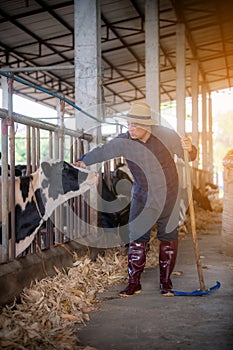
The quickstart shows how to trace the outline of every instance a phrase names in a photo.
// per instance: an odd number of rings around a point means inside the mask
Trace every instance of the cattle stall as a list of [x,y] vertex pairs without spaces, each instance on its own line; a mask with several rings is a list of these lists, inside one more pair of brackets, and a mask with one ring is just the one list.
[[[64,127],[64,123],[57,125],[35,119],[4,109],[0,109],[2,146],[1,153],[1,208],[2,252],[0,260],[3,263],[16,258],[15,242],[15,197],[18,195],[15,192],[15,173],[17,165],[15,165],[15,154],[16,144],[20,142],[21,151],[25,156],[25,162],[21,167],[24,175],[30,175],[39,169],[41,160],[41,148],[43,144],[44,150],[43,155],[46,155],[50,159],[58,159],[73,163],[83,152],[83,144],[87,150],[92,137],[79,131],[75,131]],[[79,232],[81,227],[77,227],[76,215],[83,219],[81,224],[87,223],[86,227],[82,227],[82,230],[87,229],[90,221],[90,209],[85,199],[81,196],[70,199],[64,204],[55,209],[51,216],[40,229],[32,243],[22,254],[22,256],[43,250],[71,239],[73,232]],[[10,185],[10,199],[11,211],[10,223],[8,216],[8,204],[9,200],[8,187],[8,182]],[[23,129],[24,137],[17,140],[17,127]],[[68,237],[64,234],[69,231]],[[9,227],[10,229],[10,241],[9,238]],[[86,198],[89,193],[85,193]]]
[[[23,170],[27,176],[36,171],[40,166],[42,150],[41,147],[45,144],[42,140],[47,142],[46,148],[47,156],[52,159],[60,159],[72,163],[80,156],[88,149],[92,139],[91,135],[65,128],[64,123],[64,117],[65,103],[64,99],[58,99],[58,119],[59,125],[53,124],[32,118],[13,112],[12,103],[12,92],[13,79],[9,78],[8,92],[9,96],[8,109],[0,109],[0,113],[2,132],[2,140],[1,179],[2,189],[1,193],[2,209],[1,217],[2,223],[2,247],[1,262],[6,262],[15,258],[15,220],[14,216],[15,180],[16,171],[15,156],[16,144],[20,142],[25,154],[25,164],[23,164]],[[47,249],[54,245],[62,243],[67,240],[72,239],[72,235],[82,229],[88,231],[88,223],[90,223],[90,209],[87,204],[87,201],[80,196],[71,200],[54,210],[52,217],[47,220],[45,226],[38,233],[34,241],[23,253],[23,255],[37,252],[38,250]],[[199,169],[193,169],[193,175],[194,182],[198,187],[207,181],[210,181],[210,174]],[[114,170],[118,163],[122,161],[122,160],[114,160],[104,165],[104,177],[109,188],[112,186],[110,179],[110,172]],[[10,177],[11,203],[11,213],[10,224],[8,218],[8,177]],[[24,127],[25,136],[23,142],[17,139],[17,129],[19,125]],[[77,223],[74,217],[77,213],[83,219],[82,228],[77,227]],[[178,164],[178,168],[180,167],[182,175],[180,178],[184,181],[183,164]],[[11,225],[11,240],[9,244],[9,225]],[[69,238],[63,233],[69,232]],[[73,213],[69,209],[70,207],[74,208]]]

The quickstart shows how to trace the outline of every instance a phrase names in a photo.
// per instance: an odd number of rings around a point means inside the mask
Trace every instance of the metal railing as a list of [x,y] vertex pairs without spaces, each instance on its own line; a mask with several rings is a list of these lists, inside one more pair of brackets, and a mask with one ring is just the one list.
[[[2,237],[2,256],[0,261],[5,262],[15,258],[15,201],[15,146],[17,142],[15,128],[16,123],[23,125],[25,136],[24,149],[20,150],[26,154],[25,173],[28,175],[37,170],[40,166],[41,154],[41,147],[42,143],[46,143],[47,154],[48,158],[66,160],[72,163],[83,153],[83,142],[89,143],[92,139],[91,135],[69,129],[62,126],[52,124],[38,120],[16,113],[9,114],[5,109],[0,109],[0,114],[2,134],[1,169],[1,193],[2,201],[1,205]],[[69,237],[72,238],[72,231],[77,230],[75,216],[78,215],[86,222],[90,222],[89,213],[86,202],[85,203],[80,195],[79,197],[69,200],[66,205],[63,205],[54,210],[53,217],[46,222],[46,227],[40,230],[31,246],[27,250],[24,254],[33,253],[41,249],[47,249],[56,243],[60,243],[64,242],[65,238],[64,232],[69,232]],[[11,203],[11,208],[8,209],[9,197],[9,192],[8,185],[10,189]],[[64,154],[65,144],[69,145],[67,154]],[[9,226],[10,228],[11,243],[9,247]],[[8,216],[9,209],[11,213],[10,223]],[[10,175],[9,170],[8,163],[10,166]],[[72,210],[68,210],[71,205]],[[51,223],[55,223],[55,229],[53,224]]]
[[[16,80],[21,83],[27,85],[28,83],[19,78],[11,76],[11,74],[0,71],[0,74],[8,78],[7,83],[7,109],[0,109],[1,129],[1,204],[0,208],[1,218],[1,252],[0,262],[4,263],[9,261],[15,259],[15,245],[16,241],[15,232],[15,157],[17,144],[21,141],[20,148],[20,152],[25,154],[25,174],[28,175],[35,171],[39,168],[41,159],[42,151],[50,158],[64,160],[73,163],[78,157],[82,155],[85,143],[85,149],[89,149],[89,144],[92,139],[92,136],[81,131],[77,131],[66,128],[64,124],[65,103],[68,103],[88,117],[95,119],[94,117],[63,97],[35,85],[32,86],[37,90],[41,90],[57,98],[59,107],[57,112],[59,125],[46,122],[17,113],[13,112],[13,81]],[[62,243],[66,240],[72,239],[73,234],[76,238],[81,227],[77,227],[78,224],[76,218],[80,217],[82,223],[90,223],[90,209],[81,195],[76,198],[71,199],[56,209],[52,215],[47,221],[44,228],[40,229],[33,242],[22,255],[34,253],[41,249],[47,249],[56,244]],[[20,140],[17,138],[16,125],[21,125],[21,135]],[[69,231],[69,238],[64,234]],[[8,206],[10,195],[10,208]],[[9,210],[11,214],[9,217]]]

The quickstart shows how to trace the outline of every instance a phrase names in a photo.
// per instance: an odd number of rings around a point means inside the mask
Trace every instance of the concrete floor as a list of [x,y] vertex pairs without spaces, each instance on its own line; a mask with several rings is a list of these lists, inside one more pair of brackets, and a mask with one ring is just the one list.
[[[179,296],[167,298],[161,296],[158,289],[159,271],[158,267],[151,269],[146,269],[142,276],[143,293],[129,298],[118,298],[118,293],[125,285],[117,285],[99,296],[102,301],[99,311],[90,314],[90,321],[86,326],[82,326],[76,331],[81,344],[91,346],[101,350],[185,350],[189,349],[196,350],[233,350],[233,257],[226,256],[221,253],[221,223],[208,226],[207,234],[198,233],[199,247],[203,269],[205,283],[208,288],[215,285],[217,280],[221,282],[221,287],[211,295],[199,297],[183,297]],[[183,272],[182,276],[172,276],[174,290],[192,291],[199,288],[199,282],[196,267],[191,236],[187,235],[184,240],[180,241],[178,257],[175,269]]]

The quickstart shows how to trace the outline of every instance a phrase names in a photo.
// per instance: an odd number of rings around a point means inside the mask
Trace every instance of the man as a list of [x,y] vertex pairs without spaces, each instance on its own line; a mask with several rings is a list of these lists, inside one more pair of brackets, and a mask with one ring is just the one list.
[[180,138],[174,130],[158,125],[151,115],[150,105],[140,102],[135,102],[125,117],[128,123],[128,131],[120,135],[101,147],[97,147],[81,157],[76,164],[83,167],[117,157],[123,156],[134,178],[129,220],[130,241],[128,251],[128,272],[129,278],[127,287],[119,295],[125,298],[141,292],[140,276],[144,269],[146,261],[146,248],[150,238],[150,232],[155,223],[157,223],[157,237],[160,241],[159,252],[160,280],[160,291],[163,296],[174,296],[172,283],[170,277],[175,265],[178,245],[179,199],[179,181],[174,158],[175,153],[180,158],[184,158],[184,150],[188,151],[190,161],[195,159],[197,151],[189,138]]

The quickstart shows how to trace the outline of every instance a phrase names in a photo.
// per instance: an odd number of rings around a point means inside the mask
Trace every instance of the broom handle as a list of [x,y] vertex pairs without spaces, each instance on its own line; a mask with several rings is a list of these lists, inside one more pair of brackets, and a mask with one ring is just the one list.
[[206,291],[201,263],[200,258],[198,243],[196,229],[195,215],[194,208],[193,198],[192,194],[191,177],[189,165],[189,158],[188,151],[184,149],[185,170],[186,174],[187,186],[188,198],[189,202],[189,206],[191,225],[191,229],[194,248],[196,262],[198,275],[200,284],[200,287],[201,291]]

